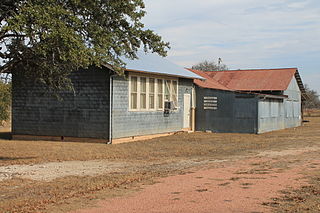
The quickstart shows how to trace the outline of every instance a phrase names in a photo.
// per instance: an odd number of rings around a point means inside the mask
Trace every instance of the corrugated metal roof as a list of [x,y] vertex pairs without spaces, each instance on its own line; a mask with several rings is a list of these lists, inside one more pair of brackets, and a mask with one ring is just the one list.
[[203,71],[188,69],[191,71],[203,77],[208,80],[194,80],[194,83],[199,86],[205,88],[234,91],[247,91],[251,92],[274,91],[282,91],[287,89],[293,77],[296,79],[304,100],[307,99],[305,92],[305,89],[297,68],[284,68],[280,69],[263,69],[241,70],[214,71]]
[[266,69],[244,70],[238,70],[218,71],[206,72],[211,78],[230,89],[241,91],[256,91],[279,90],[286,90],[288,87],[293,77],[297,71],[297,68],[285,68],[281,69]]
[[180,77],[195,79],[203,79],[202,77],[173,63],[162,57],[155,54],[150,53],[146,54],[146,53],[140,51],[138,54],[139,59],[133,60],[131,60],[126,58],[121,59],[126,63],[126,70],[130,71],[145,72],[156,74],[161,74],[173,76]]
[[213,79],[206,73],[202,71],[197,70],[187,69],[198,75],[204,78],[205,79],[194,79],[194,83],[200,87],[205,88],[215,89],[222,90],[231,90]]

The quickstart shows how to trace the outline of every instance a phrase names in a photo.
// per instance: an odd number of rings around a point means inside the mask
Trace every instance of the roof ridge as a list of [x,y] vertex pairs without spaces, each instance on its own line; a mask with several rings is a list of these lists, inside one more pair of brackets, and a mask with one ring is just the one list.
[[292,68],[280,68],[264,69],[243,69],[229,70],[213,71],[202,71],[205,72],[227,72],[242,71],[259,71],[274,70],[285,70],[294,69],[298,70],[298,68],[294,68],[294,67]]
[[232,89],[227,86],[223,84],[219,81],[215,79],[206,73],[206,71],[198,70],[189,68],[185,68],[192,72],[200,72],[201,74],[207,76],[203,78],[205,78],[205,80],[209,81],[213,81],[213,82],[218,84],[223,87],[229,90],[233,91],[233,89]]

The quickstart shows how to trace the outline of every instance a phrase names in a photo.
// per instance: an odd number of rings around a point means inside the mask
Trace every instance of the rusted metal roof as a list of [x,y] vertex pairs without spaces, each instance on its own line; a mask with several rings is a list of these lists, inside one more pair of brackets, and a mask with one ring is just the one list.
[[282,69],[267,69],[245,70],[236,70],[220,71],[206,72],[211,78],[230,89],[241,91],[282,91],[287,89],[292,79],[297,71],[297,68],[286,68]]
[[241,70],[214,71],[202,71],[189,69],[189,70],[202,77],[206,79],[205,81],[201,80],[194,80],[194,83],[199,86],[205,88],[217,89],[221,90],[238,91],[258,92],[269,91],[283,91],[287,89],[293,77],[295,77],[301,92],[304,100],[308,97],[306,97],[305,89],[297,68],[283,68],[279,69],[263,69]]
[[210,77],[208,74],[203,71],[188,69],[190,71],[198,75],[199,76],[203,77],[205,79],[194,79],[194,83],[200,87],[205,88],[215,89],[222,90],[231,90]]

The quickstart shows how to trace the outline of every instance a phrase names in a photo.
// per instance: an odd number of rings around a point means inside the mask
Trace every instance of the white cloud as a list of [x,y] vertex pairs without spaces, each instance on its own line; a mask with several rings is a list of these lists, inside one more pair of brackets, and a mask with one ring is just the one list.
[[[301,67],[302,78],[313,75],[320,66],[320,53],[320,2],[316,0],[271,0],[267,1],[245,0],[164,0],[159,1],[151,0],[145,0],[147,15],[143,21],[147,27],[153,29],[171,43],[172,48],[169,54],[169,59],[183,66],[190,66],[200,61],[221,57],[230,68],[242,68],[287,67]],[[320,94],[320,78],[313,79],[308,77],[305,82],[315,86]],[[309,61],[311,57],[316,61]]]

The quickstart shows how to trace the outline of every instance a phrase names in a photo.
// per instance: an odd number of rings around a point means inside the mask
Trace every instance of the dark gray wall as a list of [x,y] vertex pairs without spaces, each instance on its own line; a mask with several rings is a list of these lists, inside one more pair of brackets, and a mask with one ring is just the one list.
[[[209,130],[215,132],[220,132],[224,133],[228,132],[237,133],[257,133],[257,104],[258,100],[255,96],[247,94],[243,94],[227,91],[217,90],[202,88],[196,86],[196,96],[197,100],[196,117],[196,130],[200,131],[204,131]],[[208,97],[212,96],[217,97],[217,110],[205,109],[203,105],[204,101],[204,97]]]
[[129,102],[128,98],[129,88],[128,80],[122,77],[116,76],[118,77],[114,77],[113,84],[113,91],[114,89],[113,98],[112,123],[112,138],[118,138],[142,135],[163,133],[168,132],[180,131],[183,127],[184,93],[192,94],[193,80],[191,79],[185,79],[179,78],[178,85],[178,110],[172,111],[168,117],[165,117],[163,111],[129,111]]
[[15,81],[19,76],[13,75],[13,91],[12,114],[12,128],[13,134],[20,135],[60,136],[79,137],[87,137],[109,139],[109,133],[109,71],[105,69],[93,68],[87,70],[82,70],[72,73],[71,78],[74,86],[75,92],[60,92],[62,101],[48,94],[44,94],[41,87],[27,83],[24,86],[20,85],[18,86]]

